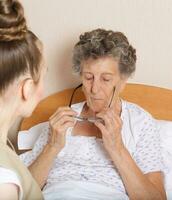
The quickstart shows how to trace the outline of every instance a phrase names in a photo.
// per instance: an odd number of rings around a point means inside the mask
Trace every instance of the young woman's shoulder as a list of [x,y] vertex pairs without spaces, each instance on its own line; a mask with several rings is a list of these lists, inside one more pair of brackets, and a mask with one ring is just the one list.
[[19,178],[18,177],[16,173],[9,169],[3,168],[5,167],[0,167],[0,195],[2,199],[22,199],[22,189]]

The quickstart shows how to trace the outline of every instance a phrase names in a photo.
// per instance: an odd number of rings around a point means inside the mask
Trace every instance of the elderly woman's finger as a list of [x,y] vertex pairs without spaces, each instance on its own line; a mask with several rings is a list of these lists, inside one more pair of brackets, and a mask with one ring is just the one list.
[[65,112],[70,111],[72,111],[70,112],[77,113],[70,108],[68,107],[59,107],[56,111],[52,116],[50,116],[49,120],[50,120],[56,116],[60,113],[67,111]]
[[49,119],[53,118],[60,110],[69,110],[71,108],[64,106],[66,107],[60,107],[51,115]]
[[107,132],[106,127],[100,122],[97,121],[93,124],[95,124],[95,126],[99,128],[102,134],[106,134],[104,133]]
[[111,117],[108,116],[107,113],[100,113],[95,116],[99,118],[100,118],[104,121],[104,125],[109,128],[109,126],[110,128],[112,124],[111,120],[112,122]]
[[72,116],[70,117],[75,116],[78,114],[74,111],[70,110],[61,110],[61,111],[52,117],[51,117],[50,121],[55,121],[53,120],[57,121],[64,116]]
[[55,119],[50,121],[50,125],[53,127],[62,126],[64,123],[68,122],[70,122],[74,123],[75,121],[73,117],[68,116],[64,116],[60,118],[61,119],[55,120]]

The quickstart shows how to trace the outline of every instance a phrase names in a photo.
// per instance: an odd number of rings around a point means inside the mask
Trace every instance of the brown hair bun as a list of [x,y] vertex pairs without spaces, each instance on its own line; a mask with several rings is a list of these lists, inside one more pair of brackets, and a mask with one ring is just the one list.
[[20,40],[24,39],[27,31],[26,21],[24,15],[24,11],[22,5],[16,0],[0,0],[0,42],[4,42],[11,41]]

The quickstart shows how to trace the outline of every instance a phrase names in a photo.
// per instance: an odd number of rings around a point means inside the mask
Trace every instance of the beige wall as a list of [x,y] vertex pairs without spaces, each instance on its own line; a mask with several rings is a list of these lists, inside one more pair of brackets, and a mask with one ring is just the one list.
[[71,75],[71,55],[72,47],[78,39],[80,33],[99,27],[121,31],[127,35],[132,44],[136,47],[138,56],[137,69],[135,76],[129,81],[164,87],[172,89],[172,22],[170,22],[172,18],[172,0],[86,0],[22,0],[30,28],[40,37],[44,44],[47,63],[49,70],[46,77],[46,90],[45,95],[70,87],[74,86],[79,82],[75,77]]

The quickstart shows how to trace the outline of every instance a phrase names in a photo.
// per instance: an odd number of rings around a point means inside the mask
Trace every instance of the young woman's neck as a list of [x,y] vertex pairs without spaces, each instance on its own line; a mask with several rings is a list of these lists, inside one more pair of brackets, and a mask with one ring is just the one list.
[[7,143],[8,133],[8,132],[10,128],[14,122],[16,117],[15,106],[13,105],[7,104],[3,102],[0,99],[0,141],[4,143]]

